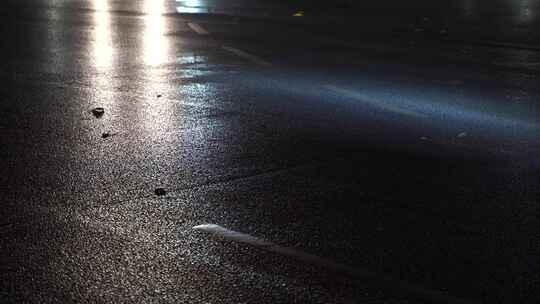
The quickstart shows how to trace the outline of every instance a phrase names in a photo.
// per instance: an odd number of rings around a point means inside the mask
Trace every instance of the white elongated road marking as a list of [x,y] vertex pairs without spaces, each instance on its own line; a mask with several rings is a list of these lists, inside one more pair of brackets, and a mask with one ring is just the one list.
[[238,56],[246,59],[255,63],[259,65],[268,66],[272,64],[268,62],[263,60],[256,56],[241,50],[232,47],[226,46],[222,46],[222,50],[223,49]]
[[200,35],[208,35],[209,33],[207,30],[197,23],[189,22],[186,24],[195,32]]
[[329,84],[323,86],[323,87],[336,93],[338,93],[349,98],[354,99],[378,108],[388,111],[404,115],[417,117],[422,118],[426,118],[428,115],[421,113],[411,110],[404,109],[398,106],[389,105],[389,104],[373,100],[373,98],[364,95],[358,92],[351,90],[338,87],[334,85]]
[[[233,241],[247,244],[273,252],[293,257],[299,260],[312,263],[318,265],[340,272],[349,270],[348,267],[333,262],[292,248],[284,247],[268,241],[263,240],[247,234],[230,230],[215,224],[205,224],[193,227],[193,229],[205,232]],[[366,272],[365,275],[373,275],[373,274]]]
[[293,258],[300,261],[322,267],[338,273],[342,273],[355,278],[371,282],[371,283],[384,288],[401,292],[420,299],[435,303],[458,304],[471,304],[476,303],[471,301],[452,297],[444,293],[435,290],[431,290],[402,281],[396,280],[386,276],[377,274],[371,271],[348,267],[348,266],[289,247],[284,247],[269,241],[264,240],[247,234],[231,230],[215,224],[204,224],[192,227],[194,230],[201,231],[225,239],[236,242],[247,244],[264,250]]

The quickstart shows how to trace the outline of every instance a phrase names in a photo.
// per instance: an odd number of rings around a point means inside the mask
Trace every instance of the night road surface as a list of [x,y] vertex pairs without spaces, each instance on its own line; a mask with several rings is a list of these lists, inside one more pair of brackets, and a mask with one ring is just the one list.
[[426,1],[376,1],[332,6],[322,1],[291,1],[9,0],[0,2],[1,33],[0,104],[0,303],[540,303],[540,108],[540,5],[538,1],[447,1],[439,7]]

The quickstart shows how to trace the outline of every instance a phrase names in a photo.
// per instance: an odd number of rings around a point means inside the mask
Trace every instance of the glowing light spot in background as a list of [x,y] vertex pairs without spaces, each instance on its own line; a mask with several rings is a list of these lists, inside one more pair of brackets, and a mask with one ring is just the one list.
[[94,0],[94,10],[98,12],[106,12],[108,9],[108,0]]
[[207,13],[209,12],[208,8],[204,7],[200,0],[177,0],[178,5],[176,9],[178,13]]
[[175,1],[177,2],[181,5],[187,7],[198,7],[202,6],[202,4],[200,0],[179,0]]

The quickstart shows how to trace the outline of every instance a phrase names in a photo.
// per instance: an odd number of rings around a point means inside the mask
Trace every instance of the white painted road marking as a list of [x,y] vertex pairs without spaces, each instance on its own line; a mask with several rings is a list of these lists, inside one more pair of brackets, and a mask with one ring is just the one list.
[[188,22],[187,25],[195,32],[200,35],[208,35],[209,33],[207,30],[197,23]]
[[222,46],[222,50],[223,49],[232,53],[238,56],[249,60],[259,65],[268,66],[272,65],[268,62],[263,60],[256,56],[235,48],[227,46]]
[[[250,235],[230,230],[215,224],[205,224],[193,227],[193,229],[205,232],[233,241],[247,244],[273,252],[293,257],[299,260],[319,265],[332,270],[340,272],[348,272],[350,268],[333,262],[292,248],[283,247],[274,243],[260,239]],[[366,272],[364,275],[372,276],[374,274]]]
[[334,85],[324,85],[323,87],[327,89],[345,96],[382,109],[392,112],[404,115],[425,118],[428,116],[425,114],[414,111],[401,108],[401,107],[390,105],[386,103],[375,101],[370,97],[364,95],[358,92],[338,87]]
[[402,281],[399,281],[367,270],[355,269],[342,264],[288,247],[284,247],[276,244],[250,235],[225,228],[215,224],[204,224],[192,227],[195,230],[204,232],[232,241],[247,244],[264,250],[293,258],[300,261],[323,267],[332,271],[345,274],[363,280],[368,281],[378,286],[381,286],[387,289],[409,294],[411,296],[434,303],[459,304],[471,304],[476,303],[471,301],[452,297],[442,292],[431,290]]

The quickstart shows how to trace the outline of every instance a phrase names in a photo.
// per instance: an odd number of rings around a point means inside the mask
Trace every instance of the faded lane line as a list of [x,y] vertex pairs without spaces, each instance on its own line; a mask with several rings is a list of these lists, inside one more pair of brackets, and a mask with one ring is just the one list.
[[256,56],[241,50],[232,47],[226,46],[222,46],[222,50],[223,49],[232,53],[240,57],[244,58],[253,62],[259,65],[267,66],[271,66],[271,63],[268,62],[263,60]]
[[371,98],[364,95],[355,91],[350,90],[338,87],[334,85],[324,85],[323,87],[334,92],[370,105],[382,109],[392,112],[404,115],[417,117],[422,118],[427,118],[428,115],[414,111],[401,108],[401,107],[390,105],[380,102],[375,101]]
[[389,290],[399,291],[413,297],[435,303],[458,304],[473,304],[474,302],[467,300],[456,298],[435,290],[431,290],[402,281],[396,280],[387,276],[377,274],[368,270],[354,269],[343,264],[337,263],[331,260],[319,257],[293,248],[280,246],[272,242],[261,239],[250,235],[225,228],[215,224],[205,224],[192,227],[194,230],[201,231],[225,239],[232,241],[246,244],[271,252],[290,257],[303,262],[323,267],[334,272],[340,273],[351,276],[355,278],[371,282],[371,283]]
[[209,32],[204,28],[200,25],[198,23],[188,22],[187,25],[195,32],[200,35],[209,35]]

